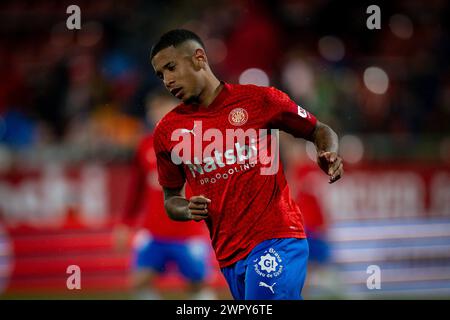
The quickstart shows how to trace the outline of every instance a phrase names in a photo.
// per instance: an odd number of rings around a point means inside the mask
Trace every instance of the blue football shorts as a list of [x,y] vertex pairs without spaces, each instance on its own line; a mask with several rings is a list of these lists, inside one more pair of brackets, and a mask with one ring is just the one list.
[[307,232],[308,236],[309,254],[309,261],[318,263],[319,264],[326,264],[330,262],[331,258],[331,251],[330,246],[325,236],[324,236],[319,233]]
[[305,282],[309,249],[307,239],[287,238],[265,240],[259,244],[243,259],[238,261],[232,265],[221,269],[229,286],[231,292],[234,299],[239,300],[302,300],[301,292]]
[[149,269],[158,273],[165,273],[168,265],[172,263],[176,265],[180,273],[189,281],[196,282],[204,280],[207,275],[210,258],[210,249],[206,240],[199,238],[195,238],[184,240],[178,240],[156,239],[150,237],[136,246],[134,256],[134,266],[136,270]]

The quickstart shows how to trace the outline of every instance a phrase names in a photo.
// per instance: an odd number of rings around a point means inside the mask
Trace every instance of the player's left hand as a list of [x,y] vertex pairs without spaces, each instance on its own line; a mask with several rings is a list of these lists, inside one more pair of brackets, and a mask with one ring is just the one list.
[[333,183],[341,178],[344,172],[342,159],[336,152],[320,151],[317,156],[317,161],[320,167],[329,177],[329,184]]
[[116,226],[115,226],[112,232],[112,236],[113,244],[116,250],[121,252],[126,250],[128,248],[128,244],[131,237],[131,230],[128,226],[121,224]]

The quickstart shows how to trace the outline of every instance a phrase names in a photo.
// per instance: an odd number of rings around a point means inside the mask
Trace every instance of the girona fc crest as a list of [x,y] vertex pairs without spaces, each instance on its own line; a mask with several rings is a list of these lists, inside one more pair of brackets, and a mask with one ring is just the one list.
[[230,113],[228,119],[230,123],[231,124],[235,126],[240,126],[246,123],[248,119],[248,114],[246,110],[242,108],[234,108]]

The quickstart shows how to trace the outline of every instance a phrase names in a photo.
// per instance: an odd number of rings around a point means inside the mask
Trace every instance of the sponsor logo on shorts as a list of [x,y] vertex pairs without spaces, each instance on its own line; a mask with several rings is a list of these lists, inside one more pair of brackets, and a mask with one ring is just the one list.
[[256,273],[262,277],[267,278],[274,278],[279,276],[282,272],[284,268],[282,264],[282,260],[280,256],[276,250],[272,248],[265,251],[263,255],[259,258],[254,260],[254,269]]

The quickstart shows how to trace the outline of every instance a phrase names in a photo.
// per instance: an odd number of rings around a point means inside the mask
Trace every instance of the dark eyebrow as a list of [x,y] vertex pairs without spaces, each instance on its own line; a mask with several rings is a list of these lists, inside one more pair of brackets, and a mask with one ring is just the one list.
[[[167,69],[170,64],[175,62],[171,61],[169,61],[169,62],[165,64],[162,68],[163,69]],[[155,71],[155,73],[157,76],[159,72],[160,73],[159,71]]]

